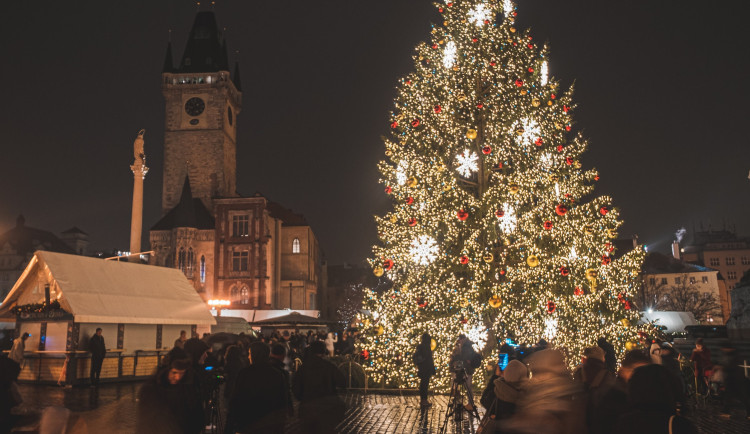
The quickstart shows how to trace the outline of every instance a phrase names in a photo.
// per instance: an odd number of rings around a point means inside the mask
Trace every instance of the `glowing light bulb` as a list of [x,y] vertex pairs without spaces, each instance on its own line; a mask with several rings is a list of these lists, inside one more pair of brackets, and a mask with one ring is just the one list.
[[512,15],[514,8],[514,6],[511,0],[504,0],[503,3],[503,10],[506,17],[510,17]]
[[544,86],[548,83],[548,65],[547,61],[544,61],[541,66],[541,72],[540,70],[541,78],[541,85]]
[[444,68],[451,68],[455,64],[457,55],[457,47],[454,41],[449,41],[446,45],[444,50],[443,63]]
[[469,22],[473,23],[479,27],[483,26],[485,22],[491,20],[492,16],[491,10],[488,9],[484,4],[480,3],[470,10],[468,16]]
[[406,182],[408,178],[406,174],[407,165],[406,161],[402,160],[398,165],[396,171],[396,177],[398,185],[404,185]]

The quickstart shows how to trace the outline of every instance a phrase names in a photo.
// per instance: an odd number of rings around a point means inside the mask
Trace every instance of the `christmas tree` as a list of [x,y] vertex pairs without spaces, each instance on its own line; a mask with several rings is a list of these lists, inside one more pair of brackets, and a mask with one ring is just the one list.
[[534,344],[542,338],[565,351],[571,364],[578,363],[582,350],[604,336],[621,352],[636,340],[638,315],[629,298],[635,289],[642,256],[639,248],[614,260],[614,240],[621,223],[609,197],[591,195],[598,173],[583,169],[579,159],[587,145],[581,135],[572,131],[572,88],[564,92],[550,75],[546,47],[538,47],[528,32],[515,27],[516,7],[510,0],[459,0],[436,4],[443,22],[432,27],[430,42],[418,45],[414,57],[415,71],[400,80],[391,121],[392,136],[385,139],[385,159],[379,165],[386,194],[393,199],[393,211],[376,218],[380,240],[371,262],[375,276],[392,281],[392,289],[366,296],[364,314],[359,318],[362,331],[361,349],[372,381],[402,387],[414,387],[418,381],[411,356],[423,331],[432,334],[439,385],[447,385],[449,358],[457,335],[466,333],[487,361],[496,360],[499,339],[511,338],[517,343]]

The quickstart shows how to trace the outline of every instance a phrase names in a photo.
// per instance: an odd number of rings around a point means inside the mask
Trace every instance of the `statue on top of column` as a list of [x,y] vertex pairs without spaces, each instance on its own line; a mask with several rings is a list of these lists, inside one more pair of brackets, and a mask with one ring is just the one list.
[[145,160],[144,141],[143,137],[145,133],[145,129],[141,129],[138,134],[134,142],[134,157],[135,159],[134,164],[138,164],[139,159],[141,164],[145,166]]

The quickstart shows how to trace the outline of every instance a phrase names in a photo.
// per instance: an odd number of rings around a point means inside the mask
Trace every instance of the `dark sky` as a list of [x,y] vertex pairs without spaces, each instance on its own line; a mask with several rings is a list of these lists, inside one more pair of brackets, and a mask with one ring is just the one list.
[[[536,40],[548,40],[551,47],[550,72],[566,85],[576,82],[576,120],[591,143],[583,165],[598,167],[602,178],[597,193],[612,195],[626,223],[620,235],[638,234],[642,242],[665,248],[679,226],[736,224],[738,233],[750,236],[750,145],[746,131],[750,118],[749,39],[742,1],[636,0],[617,2],[597,0],[519,0],[519,27],[531,27]],[[28,225],[59,232],[75,224],[90,233],[94,249],[125,248],[129,245],[132,143],[138,130],[146,127],[146,150],[151,171],[147,177],[144,227],[149,228],[160,216],[163,122],[160,74],[170,27],[177,58],[181,53],[196,10],[195,2],[180,0],[78,1],[17,1],[4,3],[0,39],[2,100],[0,120],[0,232],[9,229],[22,212]],[[375,168],[384,148],[378,136],[386,133],[397,79],[411,70],[412,47],[428,36],[430,23],[439,20],[436,11],[427,0],[219,0],[215,8],[220,26],[225,27],[230,50],[239,52],[244,93],[238,133],[238,190],[247,196],[257,191],[308,217],[330,262],[357,261],[367,256],[376,236],[372,215],[388,208]]]

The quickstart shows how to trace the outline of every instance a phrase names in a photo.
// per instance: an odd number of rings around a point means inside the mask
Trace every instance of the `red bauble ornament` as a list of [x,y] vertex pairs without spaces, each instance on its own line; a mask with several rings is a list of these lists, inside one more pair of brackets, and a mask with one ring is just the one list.
[[518,88],[519,87],[523,86],[523,81],[519,79],[518,78],[515,82],[515,84]]
[[514,11],[512,14],[515,18],[517,16],[517,12]]
[[391,270],[394,264],[393,260],[389,259],[388,259],[383,262],[383,268],[386,270]]
[[564,266],[560,267],[560,272],[562,276],[568,276],[570,272],[568,268]]
[[395,121],[393,122],[392,122],[390,126],[391,126],[392,129],[394,129],[398,127],[398,123],[399,122]]
[[417,222],[418,221],[414,218],[410,218],[408,221],[409,226],[413,227],[416,226]]
[[565,106],[564,104],[563,109],[566,114],[570,109],[570,107],[566,105]]
[[599,175],[596,175],[594,178],[595,181],[599,181],[600,179]]
[[631,310],[632,308],[631,302],[627,300],[624,303],[624,308],[627,310]]
[[463,316],[460,318],[460,322],[463,324],[465,324],[469,321],[464,317]]
[[557,149],[558,152],[562,152],[564,148],[563,145],[558,145],[556,149]]
[[547,304],[547,310],[548,314],[553,314],[556,309],[556,304],[552,301],[548,301]]
[[386,194],[391,194],[392,192],[392,188],[390,186],[386,186],[384,190]]
[[464,255],[463,254],[460,258],[460,263],[464,265],[468,264],[469,260],[468,256]]
[[437,113],[441,113],[442,109],[443,108],[439,105],[436,105],[434,108],[434,112]]
[[450,2],[446,4],[449,8],[450,7],[453,5],[453,2]]
[[366,360],[368,360],[370,356],[370,355],[369,351],[365,349],[361,353],[361,357]]
[[571,127],[570,125],[566,125],[565,127],[566,131],[571,131]]
[[472,42],[476,43],[477,41],[478,43],[478,38],[474,37],[472,38]]
[[608,265],[611,263],[612,259],[607,255],[603,255],[602,258],[602,264],[604,265]]
[[440,13],[443,13],[444,9],[441,7],[438,9]]
[[469,213],[462,209],[457,212],[457,218],[462,221],[464,221],[468,218],[469,214]]
[[562,216],[566,214],[568,210],[566,206],[562,204],[558,204],[555,209],[556,214],[560,216]]
[[477,108],[481,109],[482,107],[483,109],[483,103],[479,102],[478,104],[477,102]]
[[567,165],[572,165],[574,161],[573,158],[569,157],[566,157],[566,161],[565,159]]
[[527,43],[527,47],[530,49],[533,49],[533,44],[529,43],[528,45]]
[[423,308],[427,306],[427,301],[420,297],[417,300],[418,307]]
[[418,127],[420,124],[420,120],[419,118],[415,118],[411,123],[412,127]]
[[606,206],[602,206],[599,210],[599,212],[602,216],[606,215],[609,211],[609,210]]
[[438,48],[438,44],[434,44],[430,47],[433,49],[437,49]]
[[574,295],[579,296],[584,294],[584,292],[580,287],[576,287],[574,290]]
[[533,67],[529,67],[528,70],[529,73],[533,73],[534,72],[534,68]]
[[490,62],[490,66],[494,66],[492,67],[496,66],[496,62],[492,61]]
[[500,275],[504,276],[506,274],[506,270],[505,269],[501,269],[499,272]]
[[407,85],[411,85],[412,83],[412,81],[410,80],[408,80],[404,83]]
[[483,154],[488,155],[492,152],[492,148],[489,146],[484,146],[482,149]]
[[504,215],[504,211],[500,209],[499,209],[495,211],[495,216],[499,219],[503,217]]
[[535,142],[536,146],[542,146],[543,142],[542,138],[537,138]]
[[543,225],[544,229],[549,230],[551,230],[553,227],[553,223],[550,221],[545,221]]
[[414,202],[414,198],[410,196],[406,199],[406,204],[409,205],[410,205]]
[[622,293],[618,293],[617,296],[618,300],[620,300],[622,302],[624,299],[624,294]]
[[554,100],[556,97],[556,95],[555,94],[551,94],[550,97],[550,99]]

